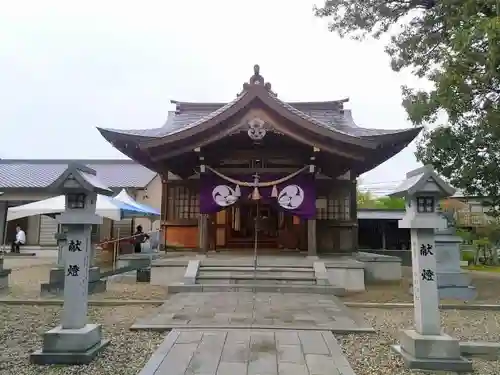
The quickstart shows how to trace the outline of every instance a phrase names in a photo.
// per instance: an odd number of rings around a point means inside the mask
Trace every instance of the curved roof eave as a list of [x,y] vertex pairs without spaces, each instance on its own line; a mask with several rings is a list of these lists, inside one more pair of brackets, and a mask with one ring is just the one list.
[[155,139],[150,136],[143,136],[136,133],[136,130],[121,130],[96,127],[100,133],[106,140],[112,144],[117,141],[126,142],[132,142],[136,144],[140,144],[139,143],[149,139]]
[[413,129],[408,129],[403,131],[405,137],[400,139],[396,141],[392,140],[392,141],[387,140],[381,146],[375,154],[364,163],[362,163],[360,168],[357,168],[356,172],[360,175],[369,171],[388,160],[399,153],[411,143],[419,132],[420,132],[421,128],[417,128]]
[[421,131],[422,131],[423,127],[414,127],[416,128],[411,128],[389,131],[384,131],[385,133],[366,136],[364,137],[372,139],[378,143],[378,144],[383,146],[388,144],[401,143],[409,143],[415,139]]

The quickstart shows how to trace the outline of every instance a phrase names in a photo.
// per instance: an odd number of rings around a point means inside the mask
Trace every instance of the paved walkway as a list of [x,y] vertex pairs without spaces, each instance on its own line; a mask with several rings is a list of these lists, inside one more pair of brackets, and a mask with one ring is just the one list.
[[173,330],[167,336],[165,340],[151,358],[139,375],[299,375],[355,375],[336,340],[332,333],[327,331],[269,331],[247,330],[193,331]]
[[205,292],[203,293],[181,293],[170,296],[165,303],[152,316],[138,319],[130,329],[140,329],[167,330],[178,328],[183,329],[268,329],[323,330],[341,333],[356,332],[374,332],[373,328],[369,326],[337,298],[329,295],[307,294],[295,294],[236,292]]

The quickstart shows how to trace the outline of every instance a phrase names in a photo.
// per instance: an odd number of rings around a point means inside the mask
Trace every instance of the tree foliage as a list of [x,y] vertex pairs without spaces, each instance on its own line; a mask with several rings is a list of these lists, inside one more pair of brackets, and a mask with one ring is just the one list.
[[375,197],[369,192],[363,192],[357,191],[357,208],[374,209],[405,209],[405,202],[403,198],[396,198],[385,196],[379,197]]
[[425,125],[439,122],[444,117],[446,122],[431,131],[426,131],[417,148],[417,159],[426,164],[430,164],[456,187],[471,195],[489,198],[484,202],[492,207],[494,216],[500,215],[500,95],[500,0],[326,0],[323,7],[315,8],[316,15],[330,19],[329,29],[343,37],[361,39],[368,36],[378,38],[385,34],[391,37],[385,49],[391,58],[392,70],[411,69],[417,76],[429,80],[432,84],[432,90],[424,91],[403,86],[403,104],[411,121],[416,125]]

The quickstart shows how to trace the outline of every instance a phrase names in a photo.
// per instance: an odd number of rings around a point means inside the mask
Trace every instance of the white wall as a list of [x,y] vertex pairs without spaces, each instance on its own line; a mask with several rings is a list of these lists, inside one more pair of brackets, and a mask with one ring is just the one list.
[[[145,204],[149,206],[157,209],[161,211],[162,182],[160,176],[156,174],[156,177],[143,189],[137,191],[135,198],[137,202]],[[146,232],[151,230],[151,220],[144,218],[136,218],[135,221],[135,225],[141,225]],[[157,220],[152,223],[152,230],[160,230],[160,220]]]

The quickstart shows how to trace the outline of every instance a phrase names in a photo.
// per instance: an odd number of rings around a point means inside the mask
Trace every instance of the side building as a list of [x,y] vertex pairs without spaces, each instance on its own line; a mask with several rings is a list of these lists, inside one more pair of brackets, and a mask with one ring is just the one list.
[[[53,218],[43,215],[36,215],[8,222],[6,221],[8,208],[48,198],[54,196],[48,191],[48,187],[67,167],[69,162],[78,162],[86,165],[95,170],[102,181],[117,193],[123,188],[127,189],[128,193],[138,201],[159,209],[160,207],[162,185],[160,177],[154,172],[130,160],[28,160],[0,159],[0,192],[4,193],[0,195],[0,234],[9,244],[15,236],[15,227],[18,223],[25,231],[27,236],[27,246],[34,248],[54,247],[56,243],[54,236],[58,229],[57,223]],[[147,231],[151,226],[148,219],[126,219],[118,222],[114,222],[105,218],[102,226],[95,226],[93,233],[94,241],[98,242],[111,236],[115,237],[119,231],[121,236],[130,235],[135,225],[142,224]],[[152,223],[153,228],[159,229],[159,221]]]

